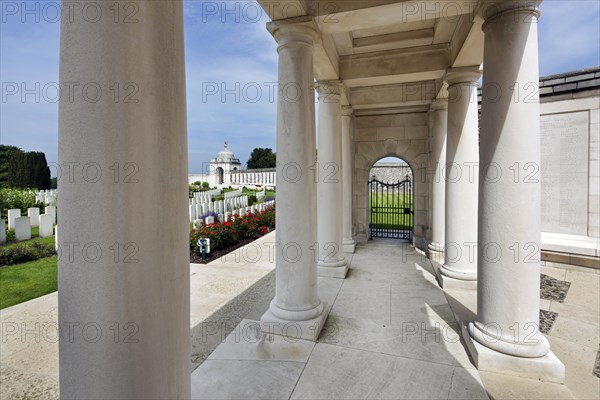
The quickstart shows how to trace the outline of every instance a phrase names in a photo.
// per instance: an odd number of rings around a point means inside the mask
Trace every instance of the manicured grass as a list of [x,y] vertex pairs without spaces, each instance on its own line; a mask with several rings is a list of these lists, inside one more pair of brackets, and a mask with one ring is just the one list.
[[372,228],[392,229],[411,229],[413,224],[413,215],[399,213],[399,208],[407,208],[413,212],[412,195],[405,195],[401,193],[388,194],[382,193],[376,194],[372,192],[370,200],[370,206],[371,212],[369,218],[369,223]]
[[7,248],[15,247],[20,246],[29,246],[34,243],[51,244],[55,244],[55,237],[53,236],[42,238],[39,237],[39,229],[35,226],[32,230],[32,239],[25,241],[17,242],[13,240],[7,242],[5,246]]
[[0,268],[0,310],[53,292],[57,290],[57,257],[55,256],[11,266],[7,266]]

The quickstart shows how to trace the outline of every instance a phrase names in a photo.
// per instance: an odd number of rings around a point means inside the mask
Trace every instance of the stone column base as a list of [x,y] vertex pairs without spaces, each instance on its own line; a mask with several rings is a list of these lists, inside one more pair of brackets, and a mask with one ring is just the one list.
[[464,340],[468,351],[478,370],[517,376],[527,378],[564,384],[565,376],[565,366],[556,356],[552,351],[542,357],[532,358],[518,357],[501,353],[484,346],[472,338],[469,333],[467,324],[463,322],[461,325],[461,333]]
[[428,247],[428,255],[429,259],[441,265],[443,265],[445,261],[444,255],[444,251],[433,250],[430,244]]
[[319,277],[326,277],[343,279],[347,276],[348,268],[347,263],[342,266],[336,267],[331,267],[319,265],[317,267],[317,272]]
[[355,251],[356,243],[355,241],[350,239],[351,240],[343,240],[342,247],[343,252],[345,253],[349,253],[353,254]]
[[331,308],[326,303],[322,303],[323,307],[323,312],[316,317],[308,320],[300,321],[295,321],[285,320],[275,316],[270,310],[267,310],[260,319],[261,330],[266,333],[278,335],[291,339],[303,339],[316,342],[320,333],[324,326]]
[[445,275],[441,272],[441,265],[434,265],[434,269],[436,274],[437,281],[440,287],[444,289],[474,290],[477,290],[477,281],[475,280],[467,281],[469,280],[462,280],[449,277]]

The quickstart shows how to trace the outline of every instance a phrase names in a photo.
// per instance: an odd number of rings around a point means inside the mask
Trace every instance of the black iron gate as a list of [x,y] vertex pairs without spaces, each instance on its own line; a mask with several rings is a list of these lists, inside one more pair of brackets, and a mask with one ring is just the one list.
[[409,177],[400,182],[393,184],[381,182],[374,177],[368,182],[369,204],[369,239],[376,238],[384,238],[405,239],[411,241],[412,237],[413,219],[412,189]]

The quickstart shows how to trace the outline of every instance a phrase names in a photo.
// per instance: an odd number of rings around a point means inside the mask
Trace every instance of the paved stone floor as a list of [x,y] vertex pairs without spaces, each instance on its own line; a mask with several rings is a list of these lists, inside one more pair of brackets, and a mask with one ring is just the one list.
[[[567,386],[493,373],[476,371],[457,333],[458,322],[474,319],[476,307],[476,292],[465,290],[441,290],[437,284],[430,261],[407,245],[392,241],[374,241],[358,247],[352,258],[348,277],[344,280],[319,277],[319,292],[321,299],[332,305],[326,325],[317,343],[293,340],[293,333],[288,337],[260,335],[257,321],[245,320],[192,375],[192,396],[198,399],[227,399],[250,398],[275,399],[417,399],[570,399],[597,399],[600,395],[600,380],[592,374],[598,341],[598,325],[599,275],[592,270],[569,271],[543,266],[543,273],[558,280],[572,283],[569,292],[561,303],[542,302],[543,306],[559,314],[549,336],[554,351],[567,366]],[[579,316],[584,318],[575,324],[570,320]],[[583,311],[581,301],[590,303]]]
[[[560,282],[571,283],[562,300],[542,300],[541,309],[557,314],[547,335],[555,353],[566,365],[566,386],[478,371],[473,367],[457,333],[458,321],[474,319],[476,307],[476,292],[464,290],[441,290],[435,280],[431,263],[407,245],[396,242],[375,241],[359,246],[352,258],[348,279],[319,278],[319,296],[331,306],[330,316],[317,343],[293,340],[293,329],[289,337],[260,335],[256,321],[267,308],[274,293],[273,262],[267,243],[275,241],[272,233],[238,255],[203,266],[191,265],[192,391],[194,398],[330,399],[399,398],[446,399],[600,399],[600,378],[593,375],[600,335],[600,274],[590,269],[565,269],[564,265],[544,263],[542,273]],[[49,328],[45,334],[43,328],[56,324],[56,293],[0,311],[2,334],[0,345],[0,399],[25,398],[58,398],[58,365],[57,344]],[[23,322],[28,327],[40,323],[40,335],[7,335],[16,323],[20,330]]]

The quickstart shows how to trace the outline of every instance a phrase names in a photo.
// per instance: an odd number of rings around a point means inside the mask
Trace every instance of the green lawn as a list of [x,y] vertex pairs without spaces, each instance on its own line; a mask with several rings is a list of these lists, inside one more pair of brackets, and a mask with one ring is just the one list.
[[53,292],[57,290],[57,257],[55,256],[11,266],[7,266],[0,268],[0,309],[24,302]]
[[14,247],[19,246],[29,246],[34,243],[51,244],[55,244],[55,237],[53,236],[42,238],[39,237],[39,227],[32,227],[31,229],[32,235],[32,239],[30,240],[19,242],[14,241],[14,236],[5,244],[6,248]]
[[413,223],[413,214],[400,214],[397,208],[407,208],[413,212],[412,195],[408,194],[406,195],[399,193],[390,194],[380,193],[372,193],[370,200],[370,208],[371,212],[369,218],[370,227],[374,228],[389,229],[412,229]]

